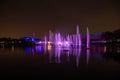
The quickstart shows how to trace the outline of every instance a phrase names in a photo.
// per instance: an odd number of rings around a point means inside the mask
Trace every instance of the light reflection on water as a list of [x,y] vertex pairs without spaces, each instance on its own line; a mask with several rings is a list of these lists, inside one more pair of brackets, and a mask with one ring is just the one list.
[[90,51],[91,50],[87,49],[87,54],[86,58],[87,56],[86,61],[87,66],[89,62],[89,57],[90,59],[89,55],[90,57]]
[[[38,53],[46,55],[49,55],[49,63],[54,63],[54,62],[59,64],[60,63],[64,62],[65,61],[69,62],[67,63],[71,62],[72,59],[71,56],[74,57],[75,64],[78,68],[79,66],[81,55],[86,56],[86,65],[87,65],[89,64],[90,56],[93,55],[99,58],[99,59],[101,58],[101,54],[102,54],[106,51],[106,47],[98,47],[94,46],[90,49],[87,49],[83,47],[84,48],[79,47],[75,48],[74,46],[74,48],[70,47],[66,47],[62,48],[63,47],[57,47],[49,45],[45,46],[47,45],[39,45],[35,47],[27,47],[25,48],[26,54],[32,54],[33,58],[35,54]],[[65,57],[65,59],[62,58]]]
[[108,54],[112,54],[113,57],[113,52],[115,55],[119,54],[120,49],[119,47],[107,46],[92,45],[90,49],[86,49],[85,47],[79,47],[75,48],[69,47],[65,48],[52,46],[50,45],[46,46],[42,45],[37,45],[39,46],[31,47],[13,47],[15,46],[8,48],[0,48],[0,62],[1,66],[0,71],[6,74],[7,72],[10,76],[11,73],[15,75],[16,74],[20,74],[24,75],[29,74],[34,75],[45,74],[45,76],[48,72],[48,75],[56,74],[57,75],[61,74],[60,76],[62,75],[71,74],[73,75],[78,73],[79,74],[78,76],[82,74],[82,75],[87,76],[92,75],[90,76],[96,75],[100,75],[100,77],[106,75],[110,76],[113,75],[118,76],[117,72],[120,72],[120,64],[113,60],[114,59],[109,60],[105,58],[107,57],[103,55]]
[[[64,63],[69,63],[73,64],[78,67],[82,64],[79,64],[84,61],[85,61],[85,64],[88,65],[89,65],[89,62],[94,60],[91,59],[95,58],[99,60],[105,59],[103,57],[104,54],[109,53],[118,53],[120,52],[120,48],[119,47],[107,46],[92,45],[90,49],[86,49],[85,47],[76,47],[78,48],[72,47],[56,47],[49,44],[50,45],[40,45],[33,47],[18,48],[13,46],[9,49],[11,49],[10,52],[11,53],[23,53],[19,55],[23,56],[25,55],[21,55],[25,53],[26,55],[34,57],[39,54],[40,54],[44,55],[44,58],[45,56],[47,60],[48,58],[48,62],[51,63],[55,63],[59,64]],[[9,48],[1,48],[0,50],[4,51],[8,51]],[[38,55],[40,56],[42,55]],[[21,50],[22,49],[24,50]]]

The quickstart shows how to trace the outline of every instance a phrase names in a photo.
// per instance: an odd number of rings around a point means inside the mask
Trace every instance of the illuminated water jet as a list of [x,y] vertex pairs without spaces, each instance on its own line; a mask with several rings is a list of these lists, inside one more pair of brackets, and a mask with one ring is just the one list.
[[76,29],[76,34],[70,35],[69,33],[68,35],[63,37],[60,33],[52,33],[50,29],[49,32],[49,41],[53,44],[58,47],[66,47],[77,46],[78,47],[79,46],[80,48],[81,44],[81,36],[79,32],[79,27],[77,24]]
[[86,44],[88,50],[90,47],[90,36],[88,26],[87,29],[87,35],[86,33],[87,39],[87,43]]

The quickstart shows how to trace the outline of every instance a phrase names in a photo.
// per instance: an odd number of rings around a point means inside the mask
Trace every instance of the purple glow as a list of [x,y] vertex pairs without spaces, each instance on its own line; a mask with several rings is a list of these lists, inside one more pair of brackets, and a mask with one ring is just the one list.
[[76,45],[81,46],[81,37],[79,33],[79,27],[78,24],[76,30],[77,28],[76,32],[77,30],[75,37],[76,35]]
[[34,43],[36,44],[41,44],[43,42],[39,41],[37,42]]
[[32,55],[34,58],[35,51],[34,47],[33,49],[32,47]]
[[69,46],[70,45],[68,41],[67,40],[64,44],[65,46]]
[[59,41],[57,44],[59,45],[57,46],[62,46],[62,42]]
[[60,58],[61,54],[61,49],[62,48],[59,47],[55,48],[55,61],[56,63],[60,63],[61,62]]
[[67,52],[67,61],[70,61],[70,52]]
[[79,49],[76,48],[76,66],[79,67],[79,62],[81,54],[81,48]]
[[87,57],[86,60],[87,58],[86,62],[88,66],[90,54],[90,50],[88,48],[87,51]]
[[42,50],[42,46],[38,45],[40,46],[36,46],[36,51],[41,53],[43,49]]
[[40,41],[37,43],[41,44],[43,42]]
[[[81,46],[81,36],[79,32],[79,27],[77,24],[76,30],[76,34],[72,34],[72,35],[69,34],[65,36],[60,34],[61,33],[52,33],[50,29],[49,32],[49,40],[51,43],[52,44],[56,45],[54,46],[65,47],[69,47],[73,45],[74,46]],[[45,43],[47,41],[45,37],[44,41],[45,39]]]
[[46,42],[44,42],[46,46],[47,42],[47,37],[45,35],[44,40]]

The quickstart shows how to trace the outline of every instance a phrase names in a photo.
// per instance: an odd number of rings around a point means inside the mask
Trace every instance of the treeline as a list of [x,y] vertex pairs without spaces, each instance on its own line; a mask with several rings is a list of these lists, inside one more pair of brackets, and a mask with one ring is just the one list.
[[18,46],[23,46],[21,47],[28,46],[33,46],[34,44],[34,43],[30,41],[26,41],[22,39],[8,38],[0,38],[0,47],[5,47]]
[[106,39],[107,42],[115,42],[120,43],[120,29],[113,31],[114,32],[110,32],[108,31],[103,33],[105,34],[101,35]]

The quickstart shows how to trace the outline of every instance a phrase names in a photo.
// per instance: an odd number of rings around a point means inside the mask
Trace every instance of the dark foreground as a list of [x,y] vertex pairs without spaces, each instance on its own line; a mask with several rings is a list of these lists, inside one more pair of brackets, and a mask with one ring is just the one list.
[[[96,51],[92,51],[91,49],[90,53],[88,53],[84,50],[83,50],[80,52],[76,50],[72,50],[74,51],[70,52],[74,54],[69,54],[69,57],[68,54],[67,56],[68,52],[61,52],[61,58],[58,54],[56,59],[55,55],[56,53],[59,54],[59,51],[57,52],[53,50],[52,52],[47,51],[46,53],[43,51],[39,52],[35,51],[31,48],[30,47],[31,52],[27,51],[28,52],[24,51],[27,49],[23,48],[15,48],[14,51],[12,47],[12,50],[8,48],[6,49],[0,49],[0,77],[3,78],[14,78],[18,79],[20,78],[25,79],[23,78],[32,79],[40,78],[47,79],[73,79],[73,80],[78,78],[81,79],[88,79],[103,80],[101,79],[108,80],[115,80],[120,78],[120,62],[113,59],[114,58],[106,59],[106,55],[105,58],[101,51],[100,48],[95,47],[95,50],[94,48],[92,49]],[[76,53],[80,53],[80,55],[75,56]],[[50,58],[50,54],[52,54],[51,56]],[[74,52],[75,51],[77,52]]]

